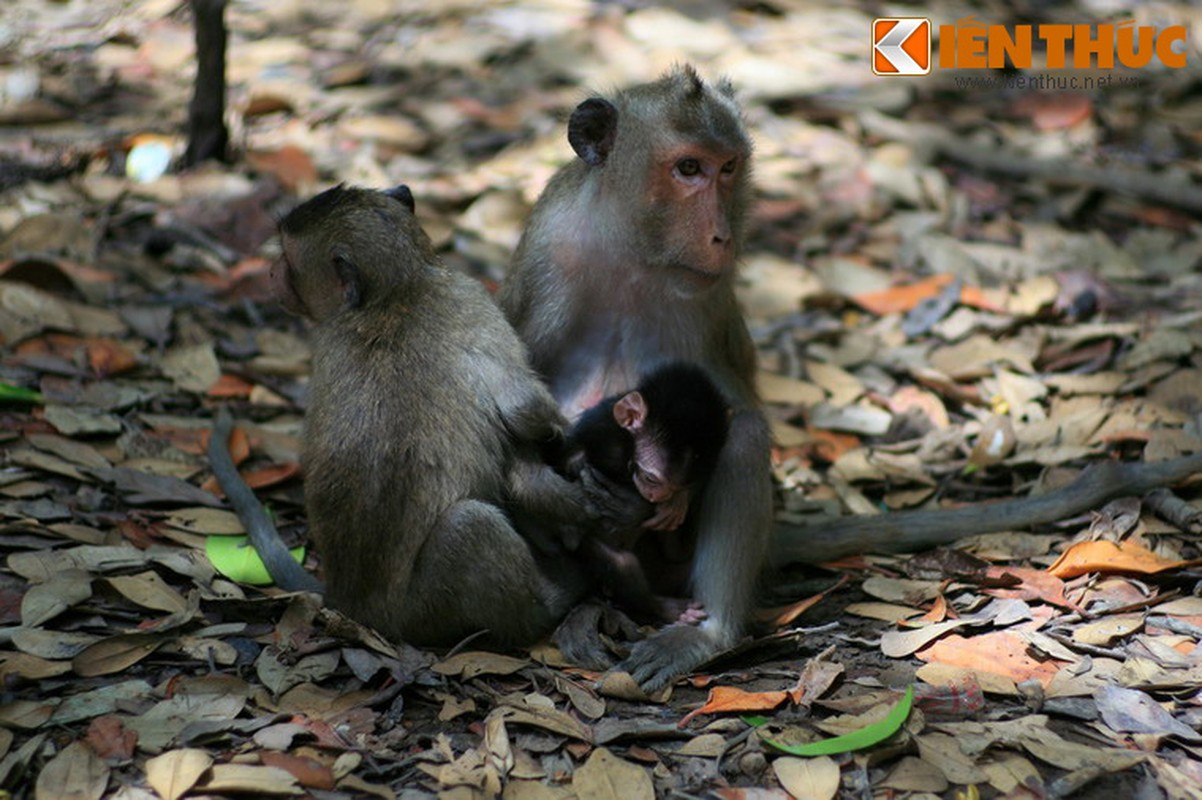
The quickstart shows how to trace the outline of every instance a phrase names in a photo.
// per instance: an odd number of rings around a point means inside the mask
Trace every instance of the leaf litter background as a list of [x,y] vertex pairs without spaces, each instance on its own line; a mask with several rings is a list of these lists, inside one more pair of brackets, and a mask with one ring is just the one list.
[[[1139,70],[1137,86],[1080,93],[959,90],[947,74],[916,80],[874,79],[864,62],[870,18],[893,11],[998,23],[1099,21],[1116,10],[1101,0],[1040,10],[984,1],[902,8],[779,0],[732,5],[704,0],[666,6],[576,2],[240,2],[227,9],[233,162],[136,184],[123,175],[128,150],[159,135],[179,153],[194,60],[186,4],[13,0],[0,14],[0,383],[41,393],[1,404],[0,541],[5,559],[0,578],[0,784],[18,798],[285,795],[582,797],[721,796],[1195,797],[1202,778],[1202,624],[1194,489],[1120,501],[1048,530],[975,537],[964,552],[865,558],[776,573],[764,616],[780,628],[650,701],[614,677],[561,668],[552,647],[506,655],[464,651],[447,658],[387,642],[303,597],[237,584],[216,574],[203,552],[207,538],[241,532],[210,480],[203,451],[214,407],[226,403],[239,419],[233,453],[291,541],[305,539],[297,452],[309,356],[303,327],[273,306],[266,285],[276,219],[298,200],[333,182],[413,186],[421,218],[449,264],[496,283],[544,180],[570,155],[561,123],[586,93],[648,79],[681,60],[737,82],[757,144],[757,200],[739,291],[762,354],[762,391],[775,427],[781,517],[794,520],[1013,496],[1064,483],[1094,459],[1165,459],[1199,445],[1202,250],[1195,201],[1102,190],[1044,171],[1032,180],[1013,176],[1042,159],[1185,187],[1202,170],[1202,58],[1194,35],[1184,71]],[[903,730],[868,752],[807,759],[779,755],[763,738],[798,743],[850,732],[882,718],[913,681],[917,704]],[[1138,24],[1200,24],[1202,12],[1184,3],[1147,3],[1128,10]],[[972,167],[981,152],[1005,154],[1011,177]],[[768,716],[767,735],[748,728],[746,712]]]

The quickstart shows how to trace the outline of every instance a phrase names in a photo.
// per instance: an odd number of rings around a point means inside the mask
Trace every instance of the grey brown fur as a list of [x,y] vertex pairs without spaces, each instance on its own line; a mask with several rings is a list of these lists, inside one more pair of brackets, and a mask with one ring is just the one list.
[[527,364],[526,350],[480,284],[440,265],[413,214],[408,190],[387,193],[337,187],[303,204],[282,222],[283,256],[274,277],[284,305],[311,319],[314,360],[303,450],[309,527],[323,560],[328,602],[387,636],[425,645],[448,645],[484,629],[494,644],[528,643],[549,632],[584,592],[585,582],[566,555],[546,569],[505,510],[530,506],[541,516],[581,517],[576,489],[540,464],[538,453],[562,437],[563,420],[553,400]]
[[630,390],[640,376],[666,362],[683,359],[703,365],[718,384],[734,411],[726,444],[685,533],[696,542],[689,568],[689,587],[710,617],[699,626],[670,625],[637,645],[625,665],[649,689],[687,672],[737,639],[743,630],[768,542],[772,518],[769,429],[755,396],[755,350],[734,297],[734,267],[741,245],[750,189],[751,143],[728,84],[707,85],[689,68],[680,68],[654,82],[581,104],[569,125],[570,142],[580,157],[555,174],[536,205],[498,300],[530,350],[533,364],[570,418],[609,395]]

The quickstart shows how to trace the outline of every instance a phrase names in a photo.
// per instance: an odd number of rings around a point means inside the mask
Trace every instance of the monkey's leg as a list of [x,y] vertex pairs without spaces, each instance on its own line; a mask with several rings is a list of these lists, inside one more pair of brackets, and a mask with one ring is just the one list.
[[402,636],[418,644],[451,645],[480,630],[488,630],[487,642],[500,646],[529,644],[548,634],[587,590],[587,582],[574,562],[563,558],[554,574],[537,561],[529,544],[513,527],[505,514],[497,507],[484,502],[469,500],[457,502],[441,516],[420,552],[404,597],[392,598],[402,619]]

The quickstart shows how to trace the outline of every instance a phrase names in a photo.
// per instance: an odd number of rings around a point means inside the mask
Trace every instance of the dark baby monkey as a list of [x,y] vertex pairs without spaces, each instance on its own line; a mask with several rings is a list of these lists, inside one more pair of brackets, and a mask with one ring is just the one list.
[[567,553],[550,565],[541,561],[506,512],[512,507],[548,523],[583,519],[579,489],[542,463],[542,450],[562,440],[564,421],[554,401],[528,365],[525,349],[481,284],[439,264],[413,213],[413,197],[404,186],[385,192],[337,187],[316,196],[289,214],[280,225],[283,253],[272,274],[283,306],[311,320],[313,365],[303,443],[306,504],[311,534],[323,558],[328,602],[387,636],[423,645],[449,645],[483,629],[497,645],[529,643],[548,633],[589,588],[589,580]]
[[573,427],[569,439],[580,451],[574,458],[600,473],[613,485],[635,490],[652,510],[640,527],[660,531],[673,531],[684,523],[692,498],[701,489],[711,473],[726,440],[730,410],[719,389],[702,368],[682,361],[661,366],[642,379],[633,391],[611,396],[583,414]]
[[[591,484],[606,486],[627,496],[626,502],[645,509],[634,524],[619,524],[581,542],[580,552],[596,572],[601,589],[622,610],[641,622],[699,621],[700,611],[686,600],[661,596],[653,592],[639,559],[631,551],[646,530],[656,531],[668,537],[686,521],[691,499],[703,491],[727,436],[730,410],[718,387],[700,367],[682,361],[661,366],[642,379],[634,390],[607,398],[583,414],[571,431],[570,442],[575,449],[568,466],[570,475],[589,469],[601,476]],[[680,552],[679,543],[662,541],[656,544],[668,552]]]

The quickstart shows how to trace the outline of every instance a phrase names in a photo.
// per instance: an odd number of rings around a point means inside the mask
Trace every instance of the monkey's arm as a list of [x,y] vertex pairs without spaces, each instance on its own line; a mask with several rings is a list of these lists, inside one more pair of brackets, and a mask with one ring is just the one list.
[[259,555],[276,585],[287,591],[302,591],[322,593],[325,587],[293,560],[274,525],[252,491],[239,474],[228,449],[228,439],[233,427],[232,418],[223,406],[218,412],[208,447],[210,466],[219,484],[247,532],[252,546]]
[[746,408],[732,417],[729,436],[697,509],[697,546],[692,574],[695,599],[703,605],[709,617],[699,626],[669,626],[639,643],[621,666],[650,692],[696,667],[736,641],[748,617],[758,576],[769,541],[772,525],[772,490],[770,457],[770,433],[766,420],[756,408]]
[[651,530],[664,531],[672,531],[678,528],[684,521],[687,515],[689,504],[689,487],[681,487],[670,498],[655,505],[655,513],[643,523],[643,527]]
[[1091,466],[1069,484],[1043,495],[987,504],[975,504],[957,508],[889,513],[876,516],[848,517],[831,522],[804,526],[777,526],[771,549],[772,562],[777,565],[792,563],[817,563],[863,553],[904,552],[948,544],[971,535],[1019,529],[1052,522],[1086,512],[1118,496],[1143,494],[1153,489],[1179,482],[1202,470],[1202,452],[1161,462],[1104,462]]
[[520,508],[524,512],[550,523],[583,523],[588,515],[586,495],[580,485],[562,476],[551,466],[533,458],[516,460],[509,470],[507,488],[509,502]]

